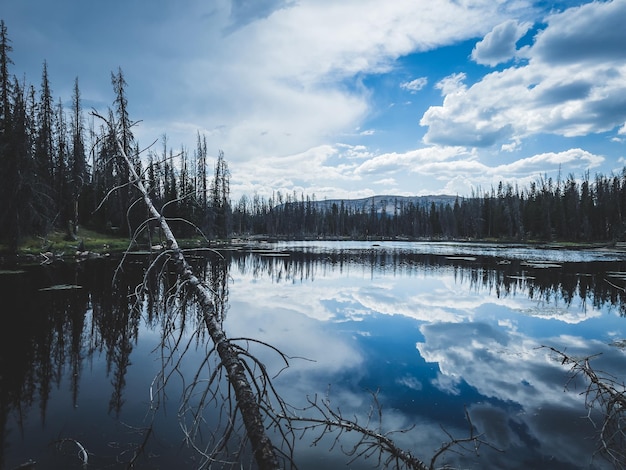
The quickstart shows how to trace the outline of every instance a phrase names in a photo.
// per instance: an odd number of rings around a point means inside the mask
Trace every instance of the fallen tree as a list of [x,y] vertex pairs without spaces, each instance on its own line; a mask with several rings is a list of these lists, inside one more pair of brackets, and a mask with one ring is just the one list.
[[[261,470],[280,468],[279,461],[276,451],[270,439],[265,431],[264,419],[259,406],[258,400],[251,383],[246,373],[246,366],[240,357],[241,349],[229,341],[216,315],[212,299],[212,293],[193,272],[183,253],[166,219],[157,209],[154,205],[145,186],[126,153],[119,139],[116,139],[118,150],[128,167],[130,172],[131,184],[135,186],[140,192],[152,218],[158,222],[163,234],[170,263],[174,268],[180,282],[185,284],[197,299],[203,314],[203,320],[214,344],[222,365],[226,371],[229,383],[235,394],[236,400],[254,456],[255,460]],[[105,121],[110,127],[112,132],[116,132],[115,125],[94,111],[94,115]]]

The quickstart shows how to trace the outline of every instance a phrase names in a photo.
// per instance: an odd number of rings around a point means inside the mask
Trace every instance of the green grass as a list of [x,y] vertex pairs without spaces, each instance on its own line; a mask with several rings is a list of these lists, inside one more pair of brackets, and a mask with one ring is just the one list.
[[[130,240],[125,237],[121,237],[97,232],[87,229],[80,229],[77,240],[68,240],[64,231],[55,231],[51,233],[46,237],[29,237],[22,242],[19,249],[20,253],[31,254],[38,254],[45,251],[50,251],[56,254],[61,253],[68,255],[74,254],[77,250],[82,239],[85,251],[91,251],[101,253],[122,251],[128,248]],[[0,244],[0,251],[6,251],[8,246]]]
[[[73,256],[78,250],[81,240],[83,251],[87,251],[101,254],[108,253],[120,253],[127,250],[146,250],[150,247],[144,236],[131,244],[131,240],[127,237],[94,231],[89,229],[81,228],[78,234],[77,240],[68,240],[64,231],[54,231],[46,237],[29,237],[20,244],[19,253],[23,255],[38,255],[43,252],[49,251],[56,255]],[[205,247],[209,245],[206,240],[200,237],[186,239],[176,238],[180,248],[192,248]],[[228,244],[228,241],[214,240],[209,244],[213,247]],[[0,253],[9,253],[8,245],[0,241]],[[160,240],[154,239],[151,244],[158,244]]]

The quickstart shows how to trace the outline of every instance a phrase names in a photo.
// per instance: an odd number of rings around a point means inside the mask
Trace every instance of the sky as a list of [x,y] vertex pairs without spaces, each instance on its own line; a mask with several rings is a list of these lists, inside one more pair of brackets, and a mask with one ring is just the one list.
[[74,80],[78,77],[83,109],[105,111],[114,101],[111,74],[121,69],[125,78],[130,117],[138,124],[132,129],[139,145],[161,153],[163,136],[175,151],[185,148],[193,156],[198,134],[206,138],[209,157],[223,151],[231,173],[231,199],[236,202],[242,195],[268,197],[278,190],[283,194],[315,195],[316,199],[358,198],[376,195],[469,195],[497,188],[499,181],[524,188],[541,179],[621,174],[626,161],[626,0],[601,1],[487,0],[307,0],[110,0],[106,2],[59,0],[0,0],[0,17],[5,23],[12,48],[12,73],[39,89],[45,60],[54,97],[70,105]]

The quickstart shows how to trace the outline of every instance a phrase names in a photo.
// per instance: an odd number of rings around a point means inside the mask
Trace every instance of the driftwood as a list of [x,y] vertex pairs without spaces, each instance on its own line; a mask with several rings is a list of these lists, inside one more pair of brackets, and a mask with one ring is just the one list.
[[[586,406],[589,410],[589,417],[598,429],[599,453],[607,459],[617,469],[626,469],[626,384],[610,374],[593,369],[589,362],[596,356],[577,358],[569,355],[552,347],[541,346],[550,350],[561,364],[570,366],[571,376],[568,383],[574,380],[577,376],[581,375],[587,379],[589,383],[584,393]],[[597,409],[602,415],[601,422],[595,423],[591,416],[592,409]]]
[[[222,365],[227,373],[228,380],[234,392],[248,438],[258,467],[263,470],[280,468],[279,461],[274,447],[265,430],[265,425],[257,397],[246,373],[246,368],[240,356],[241,350],[229,341],[216,315],[211,292],[194,273],[186,259],[166,219],[155,207],[146,188],[125,151],[120,141],[116,140],[119,151],[130,171],[131,183],[138,188],[152,217],[159,222],[160,227],[165,238],[165,244],[171,261],[180,282],[186,285],[196,297],[201,308],[204,323],[209,333],[217,351]],[[103,120],[115,131],[113,124],[95,112],[93,114]]]

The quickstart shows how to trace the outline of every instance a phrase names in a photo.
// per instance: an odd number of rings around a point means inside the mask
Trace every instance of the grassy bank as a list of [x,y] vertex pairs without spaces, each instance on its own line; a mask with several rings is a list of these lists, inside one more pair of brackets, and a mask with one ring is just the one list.
[[[102,254],[109,253],[120,253],[128,249],[135,250],[146,250],[150,248],[146,240],[136,241],[131,242],[130,238],[108,233],[104,233],[82,228],[77,240],[68,240],[65,232],[59,231],[52,232],[46,237],[31,237],[23,241],[19,249],[19,255],[38,255],[49,251],[56,256],[74,256],[77,251]],[[626,250],[626,243],[605,243],[557,241],[549,241],[531,240],[521,241],[490,239],[481,239],[445,240],[438,239],[430,241],[445,241],[464,243],[477,242],[499,244],[521,244],[540,247],[578,249],[591,249],[595,248],[616,249],[622,251]],[[199,237],[192,239],[177,239],[182,248],[213,247],[228,245],[230,242],[226,240],[208,241]],[[259,235],[236,240],[240,243],[245,240],[254,242],[260,240],[268,241],[295,240],[295,237],[275,237]],[[0,254],[8,254],[8,246],[0,241]],[[412,241],[405,238],[395,240]],[[151,243],[158,244],[158,238]],[[429,241],[424,239],[414,241]],[[373,242],[382,240],[367,240]],[[385,240],[392,240],[392,237]]]
[[[126,250],[145,250],[150,248],[147,240],[132,241],[127,237],[85,229],[81,229],[76,240],[68,240],[64,231],[54,231],[46,237],[29,237],[20,244],[19,255],[38,255],[49,251],[56,256],[74,256],[78,251],[102,254],[109,253],[120,253]],[[180,246],[184,248],[204,246],[208,245],[207,240],[199,239],[178,239]],[[7,254],[9,253],[7,244],[0,242],[0,253]],[[157,245],[160,240],[156,239],[151,242]],[[211,245],[218,245],[218,242],[212,242]]]

